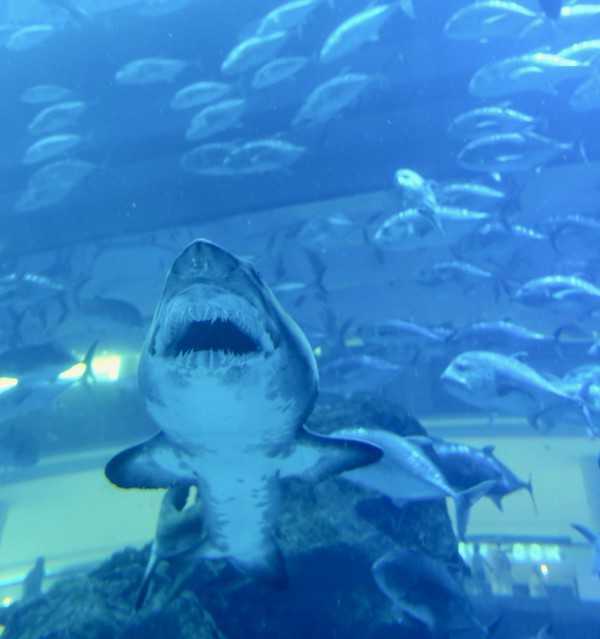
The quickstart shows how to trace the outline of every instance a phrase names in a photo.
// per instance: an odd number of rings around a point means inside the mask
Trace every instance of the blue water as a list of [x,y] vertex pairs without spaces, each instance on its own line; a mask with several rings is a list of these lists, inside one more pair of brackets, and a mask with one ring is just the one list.
[[[325,40],[351,16],[387,4],[357,0],[321,1],[303,23],[291,28],[281,51],[228,78],[219,69],[231,49],[255,33],[265,15],[284,4],[270,0],[195,0],[161,16],[143,15],[151,0],[7,0],[0,8],[0,76],[2,80],[0,166],[0,475],[0,595],[5,608],[18,599],[21,582],[38,555],[47,561],[46,593],[69,571],[82,574],[124,546],[149,543],[158,511],[156,499],[143,513],[148,525],[86,541],[84,519],[63,526],[94,557],[87,563],[59,548],[61,521],[50,521],[48,529],[31,530],[28,507],[57,499],[61,478],[91,468],[99,479],[111,454],[151,436],[157,429],[145,412],[149,392],[137,388],[136,367],[167,272],[190,241],[201,236],[253,265],[306,335],[320,372],[321,402],[341,402],[354,417],[345,426],[391,427],[356,406],[364,401],[417,418],[433,436],[476,447],[490,445],[523,482],[537,474],[538,520],[521,490],[504,513],[477,508],[459,552],[468,563],[478,542],[488,560],[483,591],[454,573],[467,604],[483,610],[482,625],[499,613],[506,624],[499,634],[532,636],[543,623],[553,623],[557,637],[578,618],[577,635],[597,635],[600,593],[589,543],[570,527],[572,522],[600,531],[596,454],[600,405],[597,331],[600,303],[598,195],[599,191],[600,3],[571,2],[555,22],[545,17],[538,3],[414,0],[414,18],[395,2],[381,25],[330,64],[319,60]],[[466,629],[447,626],[454,612],[434,610],[435,625],[411,613],[403,624],[389,611],[389,594],[374,586],[369,553],[357,555],[355,569],[348,569],[346,537],[292,569],[298,584],[297,610],[285,616],[295,597],[270,590],[255,573],[257,589],[227,591],[229,572],[215,580],[205,603],[225,636],[305,636],[317,632],[311,614],[323,619],[320,637],[457,636]],[[476,171],[458,159],[462,148],[487,132],[456,139],[447,130],[457,116],[485,106],[516,110],[536,120],[521,141],[556,150],[533,161],[531,146],[500,152]],[[225,81],[246,106],[238,123],[196,142],[185,138],[190,121],[205,105],[178,111],[169,106],[175,92],[196,81]],[[593,39],[588,57],[522,63],[515,74],[531,75],[531,84],[488,99],[468,91],[472,75],[486,65],[533,53],[545,55]],[[336,113],[306,127],[291,124],[306,98],[319,85],[351,73],[368,76],[368,86]],[[86,107],[81,117],[35,136],[27,129],[35,116],[53,103],[24,103],[22,92],[42,83],[63,86]],[[380,524],[364,535],[365,546],[405,548],[397,530],[427,518],[415,488],[406,511],[391,502],[361,508]],[[117,71],[143,57],[184,61],[175,78],[119,83]],[[306,56],[307,65],[292,77],[263,90],[252,89],[252,74],[272,57]],[[504,201],[457,205],[443,199],[442,187],[458,182],[500,190]],[[538,340],[494,335],[460,340],[461,330],[502,319],[537,332]],[[61,134],[79,135],[77,146],[30,165],[22,160],[35,141]],[[185,170],[185,154],[206,144],[225,154],[204,172]],[[272,147],[293,144],[299,155],[293,160],[241,154],[246,144],[266,140]],[[440,546],[452,537],[437,530],[405,542],[443,564]],[[22,48],[13,45],[20,28],[50,24],[50,37]],[[110,497],[83,481],[72,502],[100,500],[99,512],[111,513]],[[484,11],[496,7],[501,23],[518,13],[522,22],[495,38],[483,33],[494,23]],[[480,7],[463,40],[447,32],[449,18]],[[352,626],[350,611],[372,596],[381,609]],[[412,196],[397,183],[397,170],[409,169],[423,181]],[[513,563],[508,587],[492,558],[501,549]],[[449,205],[481,218],[462,226],[443,215]],[[585,82],[590,84],[590,106],[578,110],[570,100]],[[163,636],[178,636],[173,608],[161,618]],[[138,618],[117,636],[151,636]],[[408,589],[431,605],[424,574]],[[541,294],[529,298],[524,286],[550,275],[560,281],[536,284]],[[443,376],[451,370],[469,380],[461,392]],[[326,598],[309,591],[312,581],[330,584]],[[26,636],[64,637],[44,625]],[[394,223],[396,213],[414,209],[411,223]],[[329,503],[338,525],[346,504]],[[478,354],[468,371],[460,358],[473,350]],[[83,172],[79,179],[67,176],[70,160]],[[486,636],[483,627],[468,627],[469,636]],[[575,20],[571,14],[584,6],[590,13]],[[47,477],[48,495],[33,481]],[[22,636],[8,620],[7,637]],[[465,265],[483,270],[485,275],[464,273]],[[580,66],[560,76],[560,64]],[[539,29],[523,33],[523,25],[537,22]],[[236,561],[224,553],[234,577]],[[440,275],[443,264],[450,263],[451,275]],[[543,593],[535,597],[532,573]],[[534,80],[548,78],[544,91]]]

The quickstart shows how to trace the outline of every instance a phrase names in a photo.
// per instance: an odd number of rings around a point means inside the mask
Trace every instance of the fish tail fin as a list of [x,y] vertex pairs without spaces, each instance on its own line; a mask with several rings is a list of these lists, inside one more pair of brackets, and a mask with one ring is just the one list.
[[485,633],[487,638],[490,639],[493,637],[497,636],[499,627],[503,618],[502,615],[498,615],[492,622],[485,627]]
[[565,224],[559,224],[549,232],[548,237],[551,246],[554,251],[558,256],[563,256],[564,252],[560,246],[560,242],[559,241],[561,236],[564,232],[567,227]]
[[375,257],[378,263],[382,265],[386,263],[386,259],[385,254],[382,250],[374,240],[369,231],[365,226],[362,231],[363,240],[365,244],[373,249]]
[[414,6],[414,0],[398,0],[397,7],[408,17],[414,20],[416,17]]
[[589,165],[590,163],[589,157],[585,140],[579,139],[575,147],[578,155],[582,161],[585,165]]
[[155,541],[151,545],[150,555],[142,581],[136,597],[135,606],[135,610],[138,611],[142,608],[147,597],[151,582],[158,563],[158,555]]
[[592,530],[585,526],[580,524],[572,523],[571,526],[573,528],[578,532],[591,544],[593,544],[597,541],[598,537]]
[[541,627],[536,634],[536,639],[551,639],[554,635],[553,623],[548,623]]
[[600,430],[593,421],[590,405],[593,405],[593,399],[590,392],[591,387],[596,384],[594,380],[588,380],[578,392],[576,397],[574,398],[581,411],[587,427],[587,433],[592,438],[600,437]]
[[532,481],[532,477],[530,474],[528,480],[524,485],[525,490],[526,489],[529,494],[534,509],[536,516],[539,512],[533,489]]
[[97,381],[93,371],[93,366],[92,366],[98,344],[98,340],[95,340],[88,349],[82,361],[85,366],[85,371],[82,378],[83,383],[86,384],[91,381],[93,382]]
[[446,232],[437,213],[436,209],[427,209],[419,208],[418,211],[419,215],[429,222],[433,228],[443,235],[446,235]]
[[465,539],[470,516],[470,512],[475,500],[462,497],[463,496],[458,496],[455,500],[457,535],[459,541],[464,541]]
[[494,298],[497,303],[503,293],[509,301],[512,300],[513,294],[513,290],[511,286],[507,280],[500,274],[494,274]]
[[565,326],[560,326],[553,332],[553,341],[554,349],[559,359],[564,360],[565,357],[563,349],[563,345],[561,341],[561,338],[567,327]]
[[464,540],[466,533],[466,529],[471,508],[476,501],[488,493],[495,484],[495,480],[487,480],[476,485],[464,491],[455,494],[454,496],[457,520],[457,532],[459,540]]
[[76,283],[73,289],[72,298],[75,308],[81,310],[81,294],[84,287],[91,281],[92,277],[87,275],[80,278]]
[[305,253],[308,259],[309,264],[314,274],[314,279],[312,285],[316,292],[319,299],[324,302],[328,300],[328,291],[325,285],[324,280],[327,271],[327,267],[321,256],[317,251],[310,249],[306,249]]

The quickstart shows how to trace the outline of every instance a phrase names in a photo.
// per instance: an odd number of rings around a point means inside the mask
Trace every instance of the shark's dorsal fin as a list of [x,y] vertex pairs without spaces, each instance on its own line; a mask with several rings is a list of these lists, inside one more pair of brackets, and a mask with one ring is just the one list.
[[112,483],[122,488],[144,488],[148,489],[167,488],[180,484],[195,484],[194,478],[185,461],[185,454],[172,444],[162,432],[149,440],[124,450],[113,457],[107,464],[105,468],[105,475]]

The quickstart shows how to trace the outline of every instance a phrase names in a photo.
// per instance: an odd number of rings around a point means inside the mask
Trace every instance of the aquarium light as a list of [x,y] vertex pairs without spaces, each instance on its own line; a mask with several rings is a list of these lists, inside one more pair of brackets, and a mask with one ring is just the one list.
[[10,377],[0,377],[0,394],[9,390],[17,386],[19,382],[18,378]]
[[[546,565],[546,569],[549,570],[548,563],[562,563],[562,555],[560,545],[555,543],[534,543],[536,542],[524,543],[503,543],[499,545],[495,543],[479,543],[480,551],[485,558],[491,551],[500,547],[504,550],[513,563],[534,563],[543,562],[542,565]],[[459,551],[462,557],[467,561],[474,555],[474,544],[470,542],[460,542],[459,547]]]
[[[107,382],[113,382],[118,381],[120,374],[122,360],[122,356],[117,354],[104,354],[95,356],[92,361],[92,372],[96,381]],[[58,379],[62,381],[76,381],[82,378],[86,370],[86,364],[83,362],[79,362],[58,375]]]
[[4,607],[6,607],[10,606],[13,602],[14,601],[13,597],[9,596],[4,596],[1,601],[1,605]]
[[62,381],[74,381],[80,379],[84,374],[86,370],[86,363],[80,362],[62,372],[58,375],[58,379]]
[[548,565],[544,563],[543,563],[541,564],[540,565],[540,570],[541,574],[545,577],[549,574],[550,570]]
[[122,356],[117,354],[106,354],[97,356],[92,360],[92,371],[96,379],[100,381],[117,382],[120,376],[120,373],[122,360]]

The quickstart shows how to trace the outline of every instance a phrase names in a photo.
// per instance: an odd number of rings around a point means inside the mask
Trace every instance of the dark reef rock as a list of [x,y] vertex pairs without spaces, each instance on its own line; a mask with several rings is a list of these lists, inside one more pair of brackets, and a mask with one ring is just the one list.
[[[4,639],[249,639],[268,637],[294,639],[399,637],[400,628],[391,624],[388,602],[374,584],[370,569],[372,562],[395,545],[417,548],[444,562],[459,576],[463,568],[444,502],[415,503],[399,510],[385,499],[340,480],[330,480],[316,486],[290,479],[282,482],[282,503],[276,536],[286,559],[290,580],[287,589],[276,591],[255,580],[248,579],[223,562],[197,562],[197,566],[162,565],[143,611],[134,615],[133,605],[149,552],[128,549],[117,554],[88,575],[60,582],[38,600],[9,611]],[[363,425],[383,427],[405,435],[425,432],[418,422],[393,406],[363,396],[350,400],[328,396],[321,399],[310,419],[310,427],[326,432],[336,428]],[[174,597],[170,589],[174,576],[183,569],[191,571],[183,592]]]

